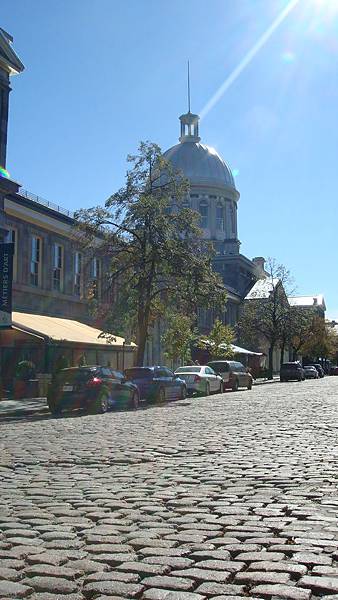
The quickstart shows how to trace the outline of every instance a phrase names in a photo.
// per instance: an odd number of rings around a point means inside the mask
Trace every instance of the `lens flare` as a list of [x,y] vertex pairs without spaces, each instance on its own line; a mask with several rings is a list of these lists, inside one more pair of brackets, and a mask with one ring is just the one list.
[[271,24],[252,47],[243,58],[205,105],[200,112],[200,119],[202,120],[218,102],[230,87],[238,78],[255,57],[266,44],[275,32],[285,20],[288,16],[296,7],[299,4],[300,0],[290,0],[282,11],[278,15]]
[[239,169],[232,169],[232,174],[235,178],[236,177],[238,176],[240,172]]
[[296,56],[294,52],[290,51],[286,51],[282,53],[281,58],[284,63],[290,64],[294,62],[296,58]]
[[8,171],[3,167],[0,166],[0,177],[10,179],[10,175]]

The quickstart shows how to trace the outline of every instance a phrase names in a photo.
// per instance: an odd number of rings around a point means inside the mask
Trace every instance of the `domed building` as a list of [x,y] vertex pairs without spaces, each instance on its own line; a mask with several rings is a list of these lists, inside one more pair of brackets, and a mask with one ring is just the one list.
[[[238,307],[260,274],[264,264],[263,259],[256,259],[250,260],[240,253],[240,243],[237,230],[237,207],[240,195],[237,189],[231,169],[215,149],[202,143],[199,134],[199,116],[190,112],[180,116],[181,131],[178,144],[167,150],[164,154],[176,170],[181,170],[190,182],[190,207],[200,213],[201,218],[200,225],[204,233],[205,238],[212,242],[215,249],[214,268],[221,276],[228,293],[228,300],[224,317],[224,321],[231,325],[235,325],[238,319]],[[207,311],[201,311],[201,329],[208,330],[212,324],[212,315]]]

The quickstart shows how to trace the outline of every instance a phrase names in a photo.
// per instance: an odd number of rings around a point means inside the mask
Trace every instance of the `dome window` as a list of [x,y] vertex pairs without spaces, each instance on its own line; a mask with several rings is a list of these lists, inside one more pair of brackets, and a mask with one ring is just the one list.
[[217,230],[224,231],[224,206],[223,208],[222,204],[218,204],[216,208],[216,226]]
[[201,223],[200,221],[201,228],[206,229],[208,226],[208,203],[204,200],[202,200],[199,205],[199,210],[201,218]]

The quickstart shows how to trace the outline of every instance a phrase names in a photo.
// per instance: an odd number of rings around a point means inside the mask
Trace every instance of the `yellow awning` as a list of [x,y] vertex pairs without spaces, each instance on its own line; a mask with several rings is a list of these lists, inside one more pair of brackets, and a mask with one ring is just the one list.
[[[77,321],[63,318],[33,314],[18,312],[12,312],[13,327],[35,334],[41,335],[55,341],[65,341],[75,343],[98,345],[107,347],[122,346],[125,341],[124,338],[117,336],[111,340],[104,337],[100,337],[101,330],[95,328]],[[133,343],[127,345],[135,347],[137,346]]]

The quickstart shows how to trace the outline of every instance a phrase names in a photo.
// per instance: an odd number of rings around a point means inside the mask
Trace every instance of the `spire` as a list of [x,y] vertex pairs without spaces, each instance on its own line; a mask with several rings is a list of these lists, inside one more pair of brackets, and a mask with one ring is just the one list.
[[199,115],[191,113],[191,104],[190,81],[190,62],[188,59],[187,70],[187,90],[188,108],[188,112],[184,114],[179,117],[181,124],[181,134],[178,140],[182,143],[189,142],[193,142],[197,143],[200,141],[199,132]]
[[188,70],[187,74],[188,78],[187,82],[188,84],[188,113],[192,112],[191,111],[190,109],[191,107],[190,89],[190,63],[188,59]]

